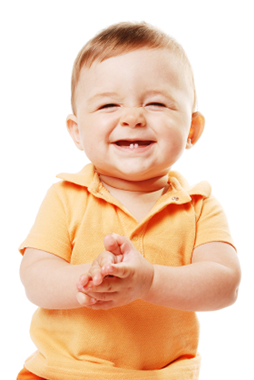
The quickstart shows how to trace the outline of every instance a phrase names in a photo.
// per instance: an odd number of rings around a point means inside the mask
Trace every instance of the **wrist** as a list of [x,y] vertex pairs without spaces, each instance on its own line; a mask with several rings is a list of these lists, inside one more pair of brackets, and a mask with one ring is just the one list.
[[149,267],[147,268],[146,283],[144,294],[141,298],[143,301],[152,303],[151,302],[154,287],[155,277],[156,265],[153,265],[149,263]]

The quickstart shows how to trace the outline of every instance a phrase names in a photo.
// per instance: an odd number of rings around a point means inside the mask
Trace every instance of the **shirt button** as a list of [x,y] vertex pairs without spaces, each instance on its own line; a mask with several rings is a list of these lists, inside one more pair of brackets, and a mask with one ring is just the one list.
[[132,240],[135,241],[139,240],[138,239],[138,236],[134,236]]
[[177,197],[172,197],[172,200],[175,201],[179,201],[179,198]]

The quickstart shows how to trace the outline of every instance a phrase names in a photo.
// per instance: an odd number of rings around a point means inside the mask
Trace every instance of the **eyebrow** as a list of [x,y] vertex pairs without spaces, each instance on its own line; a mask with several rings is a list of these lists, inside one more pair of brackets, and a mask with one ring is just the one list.
[[98,100],[101,98],[106,97],[119,97],[119,95],[115,92],[102,92],[104,93],[100,93],[95,95],[88,99],[88,103],[92,103],[93,101]]
[[[119,94],[116,92],[102,92],[104,93],[99,93],[94,95],[90,98],[88,99],[87,103],[90,104],[95,101],[105,97],[108,97],[119,98]],[[175,102],[175,99],[168,93],[166,89],[162,88],[164,89],[158,89],[147,91],[145,91],[145,93],[148,97],[151,96],[156,95],[160,95],[164,96],[174,102]]]
[[166,89],[161,89],[159,90],[153,90],[145,92],[146,95],[150,96],[157,95],[161,95],[166,97],[171,98],[170,92],[169,94]]

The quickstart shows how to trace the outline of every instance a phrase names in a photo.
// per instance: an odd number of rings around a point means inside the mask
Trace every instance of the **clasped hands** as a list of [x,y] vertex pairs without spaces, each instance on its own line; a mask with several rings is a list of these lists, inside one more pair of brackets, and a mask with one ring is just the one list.
[[141,299],[146,296],[150,289],[153,281],[154,273],[154,267],[142,255],[134,246],[128,238],[114,233],[105,236],[104,241],[105,251],[101,252],[91,265],[88,273],[81,275],[77,284],[78,293],[77,294],[77,300],[83,306],[93,309],[101,309],[105,310],[111,308],[125,305],[137,299]]

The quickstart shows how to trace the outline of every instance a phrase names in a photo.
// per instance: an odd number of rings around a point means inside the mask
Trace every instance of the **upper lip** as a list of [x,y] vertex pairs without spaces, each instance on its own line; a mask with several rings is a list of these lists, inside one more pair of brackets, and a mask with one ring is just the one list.
[[138,138],[123,138],[117,139],[113,141],[112,142],[112,143],[116,143],[120,141],[127,141],[131,143],[139,141],[146,142],[154,142],[155,140],[147,138],[147,139],[136,137]]

